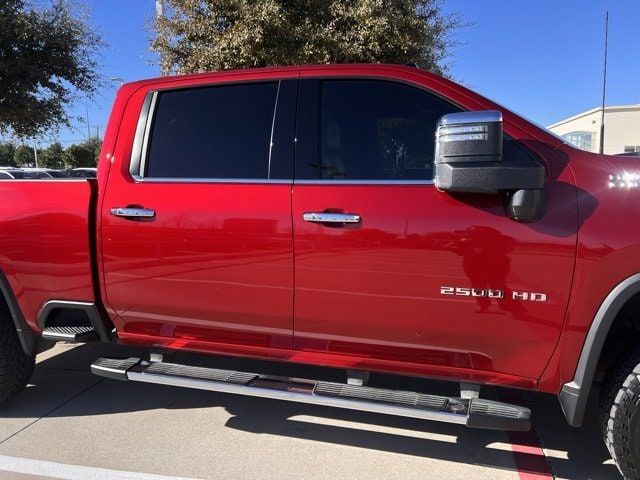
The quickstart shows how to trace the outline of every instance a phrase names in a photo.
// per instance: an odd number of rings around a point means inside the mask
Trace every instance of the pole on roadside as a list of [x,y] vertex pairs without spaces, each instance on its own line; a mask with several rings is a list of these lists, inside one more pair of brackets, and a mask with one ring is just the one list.
[[156,15],[158,19],[162,17],[163,15],[163,0],[156,0]]
[[[159,22],[164,16],[164,5],[163,0],[156,0],[155,4],[156,16],[156,22]],[[165,57],[161,51],[159,54],[160,72],[161,76],[166,76],[168,73],[165,63]]]
[[605,123],[605,112],[606,92],[607,70],[608,37],[608,23],[609,15],[607,10],[605,20],[605,30],[604,53],[604,65],[603,80],[602,103],[601,119],[600,132],[600,138],[599,153],[602,154],[604,153],[604,145]]
[[33,143],[32,146],[34,152],[35,166],[37,169],[38,167],[38,157],[37,148],[35,143]]
[[87,133],[88,137],[87,140],[90,140],[91,138],[90,126],[89,121],[89,116],[88,101],[86,97],[85,98],[86,118],[87,129]]

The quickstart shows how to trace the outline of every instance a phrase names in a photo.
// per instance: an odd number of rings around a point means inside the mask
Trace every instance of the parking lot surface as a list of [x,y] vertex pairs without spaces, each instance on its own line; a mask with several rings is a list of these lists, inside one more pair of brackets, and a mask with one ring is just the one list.
[[[602,442],[597,425],[595,397],[591,403],[589,417],[581,429],[568,428],[555,397],[528,393],[525,397],[505,389],[488,389],[487,395],[496,398],[518,398],[533,410],[534,430],[524,434],[467,429],[460,426],[271,400],[104,379],[89,373],[90,362],[101,356],[130,356],[139,352],[124,347],[102,344],[60,345],[40,355],[32,382],[25,392],[0,409],[0,479],[83,479],[172,480],[178,478],[201,479],[382,479],[512,479],[533,480],[553,478],[568,479],[621,479]],[[268,365],[275,373],[340,381],[340,371],[285,365]],[[388,387],[424,389],[435,386],[423,380],[411,380],[409,385],[391,377],[379,376],[371,379]],[[211,362],[220,368],[257,369],[257,362],[217,357]]]

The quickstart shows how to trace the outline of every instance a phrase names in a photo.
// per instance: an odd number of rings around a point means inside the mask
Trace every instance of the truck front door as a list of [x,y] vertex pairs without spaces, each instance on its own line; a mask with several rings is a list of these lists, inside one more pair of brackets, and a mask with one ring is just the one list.
[[[461,109],[419,86],[379,79],[344,78],[302,79],[293,203],[295,246],[295,348],[302,350],[353,356],[356,368],[379,368],[498,382],[532,384],[549,360],[560,333],[569,294],[575,254],[576,226],[575,189],[549,175],[549,209],[543,220],[527,225],[507,219],[500,196],[480,195],[453,195],[437,191],[433,184],[434,134],[438,117]],[[531,155],[515,141],[506,140],[504,156]]]

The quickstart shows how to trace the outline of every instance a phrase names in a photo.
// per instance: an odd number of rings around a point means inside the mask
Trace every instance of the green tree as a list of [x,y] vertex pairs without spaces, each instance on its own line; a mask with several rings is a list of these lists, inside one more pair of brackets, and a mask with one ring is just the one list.
[[69,0],[0,0],[0,133],[12,133],[20,137],[34,137],[47,131],[70,123],[65,109],[75,98],[79,91],[90,96],[99,85],[94,54],[101,41],[92,28],[85,23],[85,16],[76,13],[77,7]]
[[65,169],[65,154],[64,149],[61,144],[56,142],[52,144],[47,148],[43,150],[38,152],[39,158],[39,166],[46,168],[57,169]]
[[20,145],[15,149],[14,158],[14,162],[17,166],[22,167],[35,167],[35,159],[33,147],[28,146],[24,145]]
[[16,148],[14,144],[10,142],[0,142],[0,166],[16,166],[14,158]]
[[94,138],[80,144],[73,144],[66,149],[64,155],[65,163],[71,168],[77,168],[96,167],[97,161],[101,146],[101,141]]
[[420,67],[439,74],[447,74],[446,59],[452,44],[451,33],[463,25],[458,14],[443,14],[439,0],[165,0],[165,14],[154,22],[155,35],[150,48],[157,53],[162,73],[189,73],[210,70],[319,63],[347,63],[364,62],[405,63],[414,62]]

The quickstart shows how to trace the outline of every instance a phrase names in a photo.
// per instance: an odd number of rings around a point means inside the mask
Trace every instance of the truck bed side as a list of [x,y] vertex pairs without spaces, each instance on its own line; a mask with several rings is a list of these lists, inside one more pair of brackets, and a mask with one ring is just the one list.
[[94,301],[94,291],[92,279],[90,233],[90,216],[92,189],[91,181],[83,180],[25,180],[0,182],[0,269],[6,277],[29,328],[36,331],[40,331],[37,321],[38,312],[46,301],[53,300]]

